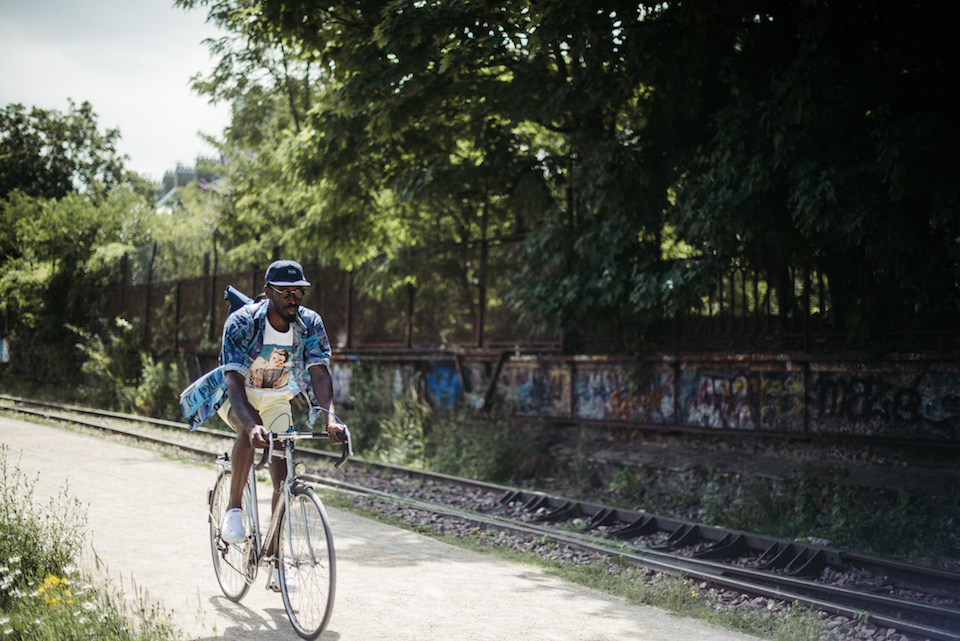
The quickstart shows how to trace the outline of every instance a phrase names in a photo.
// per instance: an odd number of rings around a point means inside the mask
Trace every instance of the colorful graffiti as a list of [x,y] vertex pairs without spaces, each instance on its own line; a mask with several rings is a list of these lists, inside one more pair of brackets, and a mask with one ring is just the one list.
[[804,431],[805,392],[802,372],[776,372],[764,371],[759,374],[760,419],[759,424],[760,429],[789,432],[791,431]]
[[756,429],[759,425],[759,396],[755,382],[747,372],[699,371],[686,371],[681,374],[681,422],[685,425],[701,427],[736,429]]
[[[428,403],[440,410],[453,410],[460,404],[483,409],[489,391],[510,411],[520,416],[616,421],[653,425],[676,425],[724,429],[960,440],[960,367],[952,364],[877,367],[871,370],[834,364],[819,364],[751,367],[743,364],[732,367],[651,364],[645,378],[634,366],[611,363],[556,362],[544,363],[536,361],[506,363],[493,382],[493,363],[473,361],[458,365],[449,359],[393,366],[390,373],[393,390],[398,396],[413,383],[416,370],[424,377]],[[337,399],[350,399],[350,363],[341,362],[331,365]]]
[[424,377],[428,401],[433,407],[443,410],[453,410],[464,391],[454,363],[450,361],[432,361],[426,371]]
[[645,389],[636,391],[628,369],[617,365],[577,367],[574,393],[576,417],[586,419],[627,421],[660,424],[672,424],[674,415],[673,373],[670,367],[651,367],[649,374],[649,383],[641,382]]
[[565,365],[555,365],[543,366],[536,363],[529,366],[505,366],[496,383],[496,392],[502,401],[518,415],[553,417],[570,417],[570,377],[569,368]]

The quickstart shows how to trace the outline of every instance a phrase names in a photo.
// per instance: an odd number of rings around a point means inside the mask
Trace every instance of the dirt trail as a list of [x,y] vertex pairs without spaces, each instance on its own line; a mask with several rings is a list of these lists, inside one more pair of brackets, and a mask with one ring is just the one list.
[[[679,639],[730,641],[751,638],[671,616],[654,608],[633,606],[531,569],[461,549],[339,510],[329,510],[337,548],[338,587],[333,621],[320,639],[371,641],[500,641],[507,638],[543,641],[672,641]],[[34,496],[41,501],[57,493],[67,481],[69,494],[87,507],[90,548],[105,563],[115,585],[122,583],[128,598],[140,591],[171,613],[171,622],[182,630],[185,638],[208,640],[299,639],[288,623],[279,595],[264,590],[265,572],[261,574],[245,599],[237,605],[222,597],[211,566],[205,505],[206,491],[215,478],[212,467],[174,461],[150,451],[64,430],[0,417],[0,441],[8,447],[8,464],[16,465],[31,478],[39,474]]]

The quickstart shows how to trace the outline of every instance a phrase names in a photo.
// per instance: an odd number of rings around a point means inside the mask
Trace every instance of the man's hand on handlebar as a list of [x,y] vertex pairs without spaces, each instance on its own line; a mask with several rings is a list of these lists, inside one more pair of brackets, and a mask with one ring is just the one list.
[[262,425],[254,425],[247,430],[248,437],[251,444],[256,448],[263,448],[268,446],[268,437],[269,439],[268,430]]
[[331,422],[327,424],[327,429],[330,439],[333,444],[339,444],[346,441],[346,433],[344,430],[344,426],[340,423],[331,421]]

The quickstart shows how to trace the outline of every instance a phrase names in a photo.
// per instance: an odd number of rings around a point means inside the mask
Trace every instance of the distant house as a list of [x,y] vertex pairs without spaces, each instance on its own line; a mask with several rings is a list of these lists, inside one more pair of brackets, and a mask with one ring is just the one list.
[[[202,159],[198,159],[197,163],[194,167],[178,164],[175,170],[165,172],[164,177],[158,187],[157,199],[155,208],[158,213],[171,213],[175,207],[181,204],[177,193],[179,188],[198,181],[212,182],[216,180],[216,175],[208,171],[202,171],[198,168]],[[212,163],[208,160],[204,163],[208,166]]]

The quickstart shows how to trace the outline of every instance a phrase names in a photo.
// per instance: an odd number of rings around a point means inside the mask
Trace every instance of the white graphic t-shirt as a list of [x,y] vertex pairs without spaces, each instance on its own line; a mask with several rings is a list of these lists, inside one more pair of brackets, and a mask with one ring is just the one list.
[[249,393],[265,396],[270,395],[293,395],[290,386],[292,382],[292,368],[293,362],[292,353],[293,335],[291,326],[287,331],[282,333],[275,330],[269,322],[265,322],[263,347],[260,354],[251,365],[249,377],[247,383]]

